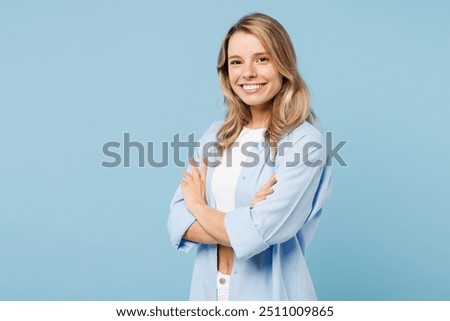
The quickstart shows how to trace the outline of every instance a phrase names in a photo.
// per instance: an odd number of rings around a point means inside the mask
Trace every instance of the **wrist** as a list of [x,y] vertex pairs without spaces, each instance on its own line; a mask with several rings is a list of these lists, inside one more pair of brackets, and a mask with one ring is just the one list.
[[192,204],[191,209],[190,207],[190,212],[195,216],[196,216],[203,212],[210,207],[205,203],[199,202],[196,203]]

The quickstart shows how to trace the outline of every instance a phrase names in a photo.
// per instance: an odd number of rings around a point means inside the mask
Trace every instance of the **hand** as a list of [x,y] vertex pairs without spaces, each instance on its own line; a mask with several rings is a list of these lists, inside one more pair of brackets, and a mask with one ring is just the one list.
[[186,208],[191,212],[193,212],[195,207],[199,205],[206,205],[206,181],[207,167],[203,159],[201,165],[200,169],[194,165],[194,161],[190,158],[190,163],[191,173],[184,171],[183,174],[183,178],[180,183],[182,190],[183,195]]
[[274,173],[272,175],[268,182],[264,185],[261,188],[254,196],[251,202],[251,206],[253,207],[256,203],[265,199],[266,199],[266,197],[274,192],[272,188],[272,187],[277,181]]

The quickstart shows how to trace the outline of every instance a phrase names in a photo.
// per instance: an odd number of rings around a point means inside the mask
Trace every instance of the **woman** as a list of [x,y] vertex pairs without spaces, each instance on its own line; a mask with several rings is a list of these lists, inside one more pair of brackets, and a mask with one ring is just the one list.
[[269,16],[257,13],[243,17],[230,29],[221,46],[217,68],[228,111],[224,122],[214,122],[201,139],[194,158],[201,166],[190,165],[190,172],[184,172],[182,181],[172,200],[168,224],[171,240],[176,249],[186,252],[197,246],[190,296],[190,300],[315,300],[316,296],[305,261],[305,249],[314,234],[324,203],[328,197],[330,184],[330,168],[325,166],[326,160],[323,137],[314,126],[315,116],[310,107],[307,87],[297,71],[294,48],[287,33],[279,23]]

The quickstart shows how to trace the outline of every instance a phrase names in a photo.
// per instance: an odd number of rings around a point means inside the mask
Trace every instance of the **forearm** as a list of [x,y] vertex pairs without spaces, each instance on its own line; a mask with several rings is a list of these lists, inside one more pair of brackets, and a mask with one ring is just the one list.
[[[217,240],[220,245],[230,246],[230,242],[224,223],[225,213],[216,210],[207,205],[205,192],[206,188],[205,184],[207,167],[204,163],[200,170],[195,166],[191,164],[191,173],[185,171],[183,174],[184,179],[180,182],[186,208],[196,219],[201,227],[205,230],[207,234],[211,235],[213,239]],[[197,228],[195,225],[193,228]]]
[[189,211],[196,217],[198,222],[205,231],[207,233],[211,235],[219,244],[231,247],[230,240],[226,231],[224,221],[225,213],[212,208],[206,204],[199,204],[195,206]]
[[186,232],[183,237],[184,240],[187,240],[198,243],[211,244],[218,244],[219,242],[213,236],[206,232],[204,228],[200,225],[198,221],[195,221],[189,228]]

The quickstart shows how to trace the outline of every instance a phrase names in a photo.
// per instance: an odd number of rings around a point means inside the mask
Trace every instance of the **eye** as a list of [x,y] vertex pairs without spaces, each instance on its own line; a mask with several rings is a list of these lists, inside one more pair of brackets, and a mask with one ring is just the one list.
[[268,62],[269,60],[269,58],[264,56],[263,57],[259,57],[257,60],[257,62]]
[[239,60],[230,60],[229,64],[232,65],[242,64],[241,63],[241,61]]

